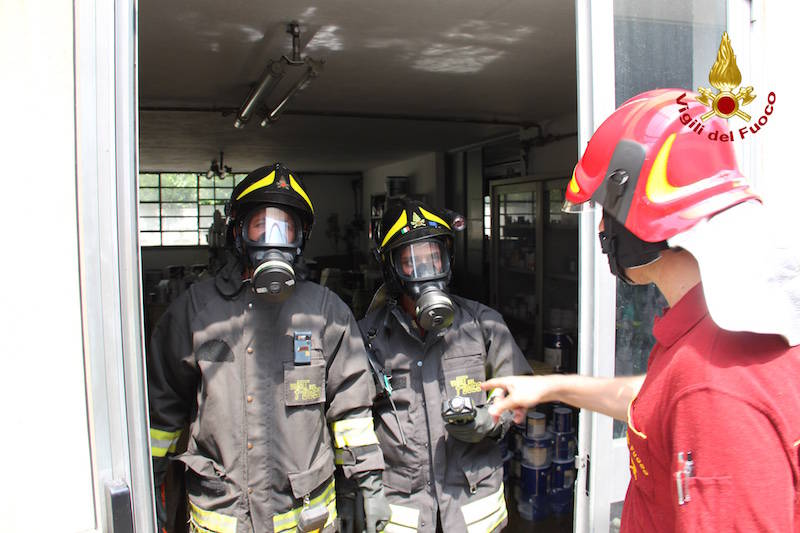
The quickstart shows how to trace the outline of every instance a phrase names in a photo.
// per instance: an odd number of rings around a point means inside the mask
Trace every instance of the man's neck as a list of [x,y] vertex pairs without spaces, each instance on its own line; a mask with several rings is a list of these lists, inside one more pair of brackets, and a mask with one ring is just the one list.
[[412,320],[420,333],[420,337],[424,339],[426,332],[419,324],[416,317],[415,306],[414,302],[407,294],[403,293],[400,299],[400,304],[404,311]]
[[660,260],[653,264],[653,281],[667,301],[670,307],[674,306],[688,291],[701,281],[699,267],[695,258],[688,251],[681,249],[664,250]]

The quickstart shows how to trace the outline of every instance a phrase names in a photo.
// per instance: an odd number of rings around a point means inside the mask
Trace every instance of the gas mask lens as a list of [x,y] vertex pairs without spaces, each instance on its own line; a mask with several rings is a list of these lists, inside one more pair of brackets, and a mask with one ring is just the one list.
[[293,266],[297,250],[302,244],[302,235],[299,217],[291,211],[273,206],[265,206],[254,210],[243,220],[242,233],[249,260],[253,268],[252,281],[253,290],[267,302],[278,303],[285,301],[292,293],[295,283],[295,272]]
[[301,241],[300,223],[296,215],[278,207],[270,206],[254,210],[246,219],[244,225],[244,236],[247,243],[262,246],[272,246],[285,247],[289,246],[300,247]]
[[444,243],[438,240],[428,240],[409,244],[394,252],[394,266],[398,275],[403,279],[411,281],[419,281],[440,278],[449,271],[449,260]]

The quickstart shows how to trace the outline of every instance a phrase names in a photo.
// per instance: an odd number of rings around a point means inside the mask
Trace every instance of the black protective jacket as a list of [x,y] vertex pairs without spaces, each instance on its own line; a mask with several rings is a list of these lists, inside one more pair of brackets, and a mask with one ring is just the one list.
[[[229,264],[217,277],[194,284],[174,302],[157,324],[148,353],[148,369],[152,451],[158,475],[166,458],[172,455],[183,428],[189,426],[188,450],[176,458],[185,464],[191,523],[194,530],[227,533],[295,531],[302,505],[325,505],[331,513],[323,531],[334,531],[336,511],[333,477],[335,455],[348,475],[384,468],[369,411],[374,390],[361,335],[349,309],[334,293],[314,283],[299,281],[290,299],[278,306],[261,302],[246,283],[239,288],[238,271]],[[295,354],[310,353],[311,364],[297,364]]]
[[[416,325],[399,306],[390,300],[383,306],[369,313],[359,324],[379,363],[391,377],[392,396],[398,412],[396,417],[386,396],[379,398],[374,407],[375,427],[386,463],[383,479],[386,494],[392,507],[392,519],[386,531],[436,532],[437,513],[445,531],[479,533],[501,530],[507,522],[507,510],[504,497],[501,450],[496,439],[488,437],[472,445],[448,435],[441,414],[443,400],[459,395],[471,397],[476,404],[485,405],[488,396],[479,387],[480,382],[493,377],[532,373],[530,368],[499,313],[479,303],[451,295],[456,308],[454,323],[439,334],[431,333],[422,338]],[[402,427],[407,444],[403,444],[397,418]]]

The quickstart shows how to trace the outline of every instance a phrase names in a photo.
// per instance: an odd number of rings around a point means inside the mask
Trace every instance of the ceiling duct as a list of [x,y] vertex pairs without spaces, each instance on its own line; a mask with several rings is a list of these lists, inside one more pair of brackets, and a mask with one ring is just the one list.
[[[306,89],[321,72],[324,65],[324,60],[316,60],[309,57],[302,57],[300,51],[300,27],[298,22],[294,21],[288,25],[287,30],[292,39],[292,58],[283,55],[279,60],[271,60],[268,64],[258,83],[254,86],[238,111],[234,126],[239,129],[243,128],[257,110],[261,110],[262,119],[260,125],[265,128],[275,122],[286,108],[293,97],[298,93]],[[289,69],[301,69],[305,69],[301,76],[289,89],[274,107],[270,108],[266,103],[267,99],[275,89]]]

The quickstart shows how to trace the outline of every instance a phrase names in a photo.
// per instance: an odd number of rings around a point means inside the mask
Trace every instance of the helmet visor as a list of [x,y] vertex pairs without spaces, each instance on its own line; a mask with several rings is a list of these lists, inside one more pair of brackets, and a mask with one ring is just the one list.
[[437,239],[408,243],[393,252],[393,265],[399,277],[411,281],[422,281],[440,278],[449,272],[449,255],[443,242]]
[[592,200],[580,203],[574,203],[569,200],[565,200],[562,206],[561,211],[565,213],[574,213],[589,212],[594,211],[596,207],[594,201]]
[[242,230],[245,242],[252,244],[275,246],[300,246],[302,238],[301,226],[298,216],[289,210],[273,206],[268,206],[255,209],[245,218]]

